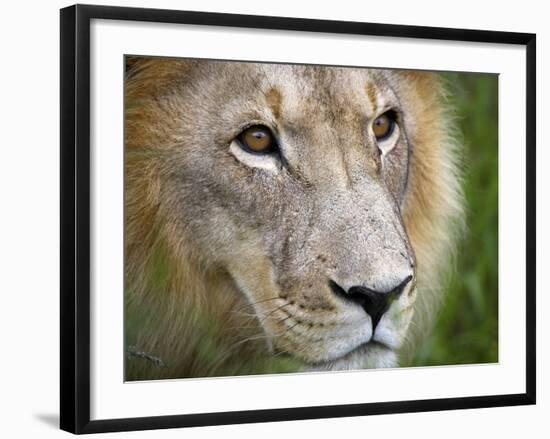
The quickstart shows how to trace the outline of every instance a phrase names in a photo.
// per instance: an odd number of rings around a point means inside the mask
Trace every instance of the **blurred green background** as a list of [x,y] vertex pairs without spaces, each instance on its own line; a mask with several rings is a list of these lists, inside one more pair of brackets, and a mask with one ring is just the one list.
[[465,192],[467,203],[467,234],[459,244],[455,269],[451,276],[446,298],[431,336],[420,347],[410,365],[415,366],[498,362],[498,76],[489,74],[443,73],[449,92],[450,105],[456,109],[456,120],[464,147]]

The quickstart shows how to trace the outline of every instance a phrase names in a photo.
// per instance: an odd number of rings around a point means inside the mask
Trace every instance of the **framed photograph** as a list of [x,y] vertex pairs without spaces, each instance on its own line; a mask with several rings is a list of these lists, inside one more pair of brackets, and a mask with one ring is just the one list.
[[533,34],[197,12],[76,5],[61,10],[61,428],[74,433],[86,433],[535,404],[535,40]]

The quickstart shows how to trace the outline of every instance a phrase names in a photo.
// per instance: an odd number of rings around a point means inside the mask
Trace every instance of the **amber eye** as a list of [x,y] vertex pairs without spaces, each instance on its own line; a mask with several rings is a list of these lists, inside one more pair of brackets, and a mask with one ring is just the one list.
[[383,140],[387,138],[392,134],[395,124],[395,113],[392,111],[388,111],[375,119],[372,126],[372,129],[377,141]]
[[274,151],[276,147],[276,142],[273,134],[270,129],[262,125],[254,125],[243,131],[237,138],[242,147],[250,152],[257,153],[266,153]]

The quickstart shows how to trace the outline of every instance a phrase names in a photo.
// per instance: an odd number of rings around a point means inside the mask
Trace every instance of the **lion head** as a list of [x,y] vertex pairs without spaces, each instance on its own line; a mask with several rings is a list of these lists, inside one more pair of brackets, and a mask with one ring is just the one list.
[[[135,340],[136,348],[162,359],[168,367],[155,373],[155,365],[140,361],[135,377],[218,375],[223,365],[248,360],[242,355],[291,358],[297,369],[341,369],[396,366],[406,341],[412,339],[411,327],[428,327],[452,246],[455,227],[461,216],[461,200],[456,153],[443,103],[443,91],[436,74],[369,69],[193,60],[130,58],[126,81],[126,302],[147,311]],[[216,359],[197,360],[200,344],[215,341]],[[206,329],[203,324],[206,318],[216,323]]]

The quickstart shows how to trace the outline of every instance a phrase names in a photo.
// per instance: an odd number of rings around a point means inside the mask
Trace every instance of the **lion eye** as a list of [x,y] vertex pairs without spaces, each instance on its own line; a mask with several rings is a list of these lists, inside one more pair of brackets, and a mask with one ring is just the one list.
[[394,129],[396,123],[395,118],[395,114],[393,111],[389,111],[377,117],[374,121],[373,120],[372,129],[377,141],[382,141],[388,138],[392,133]]
[[274,151],[277,145],[273,134],[268,127],[261,125],[255,125],[246,129],[240,134],[237,136],[240,146],[248,152],[257,153],[268,153]]

